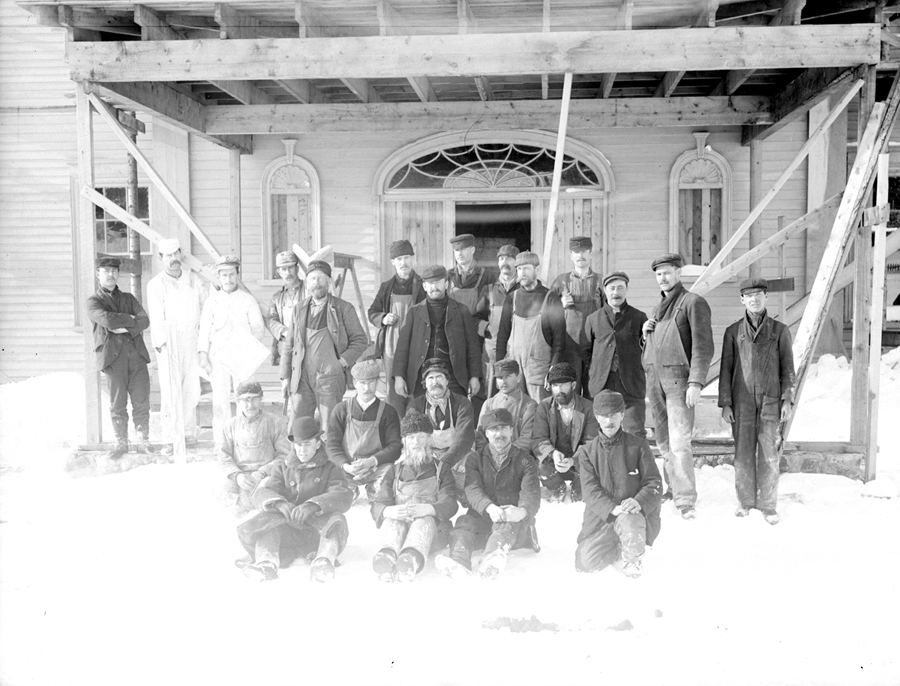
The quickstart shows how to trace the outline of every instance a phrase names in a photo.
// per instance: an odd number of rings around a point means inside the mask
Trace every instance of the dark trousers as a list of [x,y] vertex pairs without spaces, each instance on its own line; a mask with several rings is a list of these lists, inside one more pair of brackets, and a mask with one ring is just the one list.
[[754,398],[735,393],[734,406],[735,421],[732,427],[735,444],[735,483],[738,500],[741,506],[746,509],[775,510],[777,505],[780,453],[777,447],[778,429],[780,417],[780,398],[762,397]]
[[116,439],[121,442],[128,439],[128,415],[127,406],[129,395],[131,400],[132,417],[136,433],[143,438],[149,438],[150,402],[150,380],[146,361],[138,353],[130,336],[127,336],[127,341],[114,362],[103,370],[107,377],[110,400],[110,414]]
[[592,534],[579,541],[575,555],[575,565],[577,570],[587,572],[599,571],[616,561],[620,556],[625,561],[639,560],[645,551],[646,537],[646,521],[641,513],[622,513],[616,517],[614,522],[607,522]]
[[237,528],[239,540],[254,562],[268,562],[277,567],[287,568],[297,559],[315,553],[319,556],[331,558],[332,563],[346,545],[348,530],[346,519],[342,514],[319,515],[311,520],[310,524],[295,526],[289,523],[281,513],[265,511],[242,523]]
[[450,536],[450,553],[459,552],[460,546],[469,558],[473,552],[483,548],[485,555],[505,546],[507,550],[524,546],[528,543],[526,539],[528,528],[528,519],[514,523],[506,522],[494,523],[487,514],[481,514],[470,508],[466,513],[458,517]]
[[573,491],[580,492],[580,479],[576,464],[565,472],[560,473],[556,470],[553,458],[548,456],[540,463],[539,470],[539,477],[542,484],[550,491],[554,491],[567,482],[571,482]]
[[622,427],[624,431],[642,437],[646,437],[646,405],[645,398],[631,395],[626,391],[622,383],[618,372],[610,370],[604,389],[620,393],[623,397],[626,406]]

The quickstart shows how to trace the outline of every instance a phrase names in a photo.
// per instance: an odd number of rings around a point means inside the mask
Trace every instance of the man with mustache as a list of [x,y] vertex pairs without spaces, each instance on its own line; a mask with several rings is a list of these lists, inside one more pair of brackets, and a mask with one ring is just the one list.
[[600,434],[577,450],[575,457],[579,465],[585,504],[583,523],[576,551],[576,571],[597,572],[621,558],[623,574],[636,579],[642,572],[642,560],[646,545],[652,545],[660,530],[661,478],[648,442],[642,437],[627,433],[622,427],[625,414],[625,403],[621,394],[605,389],[594,396],[593,411],[600,428]]
[[477,266],[475,260],[475,237],[468,233],[455,236],[450,239],[454,254],[455,263],[448,271],[449,290],[448,295],[461,304],[465,305],[471,314],[475,313],[477,303],[482,296],[483,290],[496,280],[497,274],[492,269]]
[[582,495],[577,462],[572,458],[579,447],[598,435],[599,429],[590,401],[576,393],[576,371],[569,363],[563,362],[551,367],[548,376],[552,396],[540,402],[537,409],[533,426],[532,452],[539,462],[539,471],[541,482],[548,491],[550,502],[564,502],[567,482],[571,483],[571,502],[580,502]]
[[368,319],[375,326],[379,328],[378,339],[380,343],[383,372],[387,388],[387,402],[401,415],[405,413],[406,399],[397,394],[393,381],[392,371],[399,333],[407,312],[412,306],[424,300],[426,296],[422,284],[422,279],[413,269],[414,250],[409,240],[398,240],[391,244],[389,253],[395,273],[392,277],[382,283],[368,311]]
[[[150,319],[151,346],[155,348],[160,388],[163,442],[168,444],[160,451],[164,454],[173,454],[172,442],[184,440],[188,446],[196,444],[196,410],[200,397],[199,359],[197,345],[201,312],[208,291],[198,274],[182,266],[182,251],[178,239],[163,239],[157,244],[158,254],[163,270],[147,283],[147,308]],[[183,434],[176,437],[177,414],[181,414]]]
[[403,448],[400,460],[389,466],[372,508],[372,515],[381,532],[382,546],[373,558],[373,568],[381,581],[411,582],[423,568],[431,551],[440,549],[447,545],[451,525],[449,520],[457,512],[456,488],[453,476],[448,465],[434,458],[431,449],[431,439],[434,429],[428,417],[412,409],[401,421]]
[[272,352],[272,366],[280,365],[281,349],[292,326],[292,318],[295,306],[305,298],[305,288],[303,280],[299,277],[299,260],[293,251],[284,251],[276,255],[276,270],[285,285],[273,295],[265,319],[267,328],[273,337]]
[[318,408],[322,430],[327,430],[332,409],[341,401],[346,389],[346,370],[351,368],[363,353],[367,345],[367,338],[353,305],[329,293],[332,271],[330,263],[314,259],[307,267],[307,297],[296,309],[292,330],[286,337],[281,363],[282,392],[289,392],[292,396],[292,410],[295,416],[313,416]]
[[514,360],[502,360],[494,364],[494,377],[498,392],[487,400],[482,407],[476,431],[475,444],[476,451],[480,451],[487,442],[483,423],[486,416],[491,412],[498,409],[507,409],[513,417],[513,441],[516,446],[527,451],[531,450],[533,423],[538,404],[522,390],[520,377],[521,371],[518,363]]
[[484,340],[483,364],[485,384],[485,396],[491,396],[495,391],[493,365],[497,361],[496,352],[499,326],[503,305],[508,294],[519,286],[516,277],[515,259],[519,252],[515,245],[508,244],[500,247],[497,254],[499,273],[497,280],[486,288],[477,304],[474,315],[477,321],[478,333]]

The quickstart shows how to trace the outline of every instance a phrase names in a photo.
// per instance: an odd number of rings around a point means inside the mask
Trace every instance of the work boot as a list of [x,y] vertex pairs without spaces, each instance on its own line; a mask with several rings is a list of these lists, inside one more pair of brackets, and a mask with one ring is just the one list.
[[541,549],[536,529],[536,524],[533,522],[528,524],[526,529],[525,542],[523,547],[531,548],[535,553],[539,553]]
[[156,452],[150,441],[148,437],[142,437],[139,442],[137,449],[137,453],[148,454],[152,454]]
[[764,520],[771,525],[775,525],[780,522],[780,517],[775,510],[763,510]]
[[642,562],[640,558],[637,558],[624,561],[622,572],[629,578],[639,578],[642,573]]
[[570,499],[572,503],[582,502],[582,494],[580,480],[573,480],[572,482],[570,494]]
[[696,509],[692,506],[681,506],[678,508],[684,520],[691,520],[695,519],[696,515]]
[[316,582],[324,583],[332,581],[335,573],[332,561],[324,557],[316,557],[310,566],[310,580]]
[[441,574],[451,579],[457,580],[469,577],[471,573],[470,568],[463,559],[442,553],[435,558],[435,566]]
[[397,557],[394,550],[388,548],[384,548],[377,552],[373,559],[373,569],[377,575],[379,581],[386,582],[392,582],[395,580],[397,571],[396,567]]
[[123,456],[128,452],[129,445],[127,439],[118,439],[116,447],[107,454],[107,457],[112,460],[116,460],[121,458]]
[[495,579],[505,568],[507,560],[509,546],[504,545],[483,556],[477,571],[481,579],[490,580]]
[[735,511],[735,516],[740,517],[747,517],[749,514],[749,509],[742,506],[739,506]]
[[673,492],[671,489],[667,489],[661,497],[661,501],[664,502],[668,501],[673,500],[674,496]]
[[566,485],[564,481],[562,484],[554,489],[549,489],[549,494],[546,500],[551,503],[560,503],[564,502],[566,494]]
[[413,580],[424,565],[424,561],[419,552],[412,550],[407,550],[402,552],[397,561],[396,569],[397,573],[397,580],[400,582],[408,582]]
[[276,566],[268,562],[262,562],[260,563],[250,563],[245,565],[242,570],[245,577],[250,580],[260,582],[270,581],[278,578]]

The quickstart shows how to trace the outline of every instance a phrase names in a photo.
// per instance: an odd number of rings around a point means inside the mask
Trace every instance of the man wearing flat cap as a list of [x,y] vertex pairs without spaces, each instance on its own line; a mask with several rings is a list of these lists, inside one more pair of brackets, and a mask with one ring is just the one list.
[[218,462],[224,481],[226,498],[238,513],[244,513],[252,508],[251,494],[262,478],[262,468],[273,460],[283,460],[289,455],[290,448],[283,420],[262,410],[263,391],[260,383],[251,379],[238,384],[236,394],[238,413],[226,423],[222,443],[218,448]]
[[451,528],[450,519],[457,512],[456,485],[449,466],[434,458],[431,451],[432,424],[428,417],[417,411],[410,411],[401,422],[403,449],[400,460],[389,467],[371,509],[372,516],[381,531],[382,546],[373,558],[373,568],[381,581],[411,582],[423,569],[430,553],[446,546]]
[[621,427],[625,414],[625,402],[621,394],[603,389],[594,398],[594,413],[600,427],[599,435],[577,450],[575,457],[579,464],[585,505],[582,528],[578,538],[575,559],[576,571],[597,572],[621,559],[624,575],[637,579],[642,573],[642,561],[646,545],[652,545],[660,530],[661,478],[648,442],[642,437],[628,433]]
[[574,366],[578,375],[577,386],[578,392],[590,397],[587,387],[587,376],[590,359],[590,354],[586,352],[586,343],[584,327],[586,318],[603,306],[604,298],[601,282],[602,276],[594,271],[591,264],[593,243],[590,236],[576,236],[569,239],[570,259],[573,265],[573,270],[558,276],[551,285],[551,290],[559,295],[564,309],[566,328],[566,345],[565,360]]
[[676,253],[667,253],[653,260],[651,266],[661,291],[661,301],[643,327],[644,349],[642,360],[646,375],[648,396],[654,421],[656,443],[664,459],[664,475],[676,507],[685,519],[694,519],[697,496],[691,440],[695,408],[706,380],[714,349],[710,307],[704,298],[687,290],[681,281],[682,256]]
[[641,362],[643,325],[647,320],[646,314],[630,305],[626,298],[630,278],[625,272],[613,271],[602,280],[606,303],[597,311],[588,316],[584,326],[585,354],[590,360],[588,387],[592,398],[602,390],[607,389],[623,394],[626,407],[623,427],[626,432],[641,436],[645,436],[646,392],[646,376]]
[[579,502],[583,496],[578,471],[578,464],[573,457],[578,448],[598,435],[599,429],[590,401],[576,393],[576,372],[569,363],[562,362],[551,367],[548,378],[553,396],[540,402],[536,411],[532,434],[532,452],[539,462],[539,473],[541,482],[547,490],[550,502],[563,502],[566,496],[567,482],[571,484],[570,502]]
[[317,408],[323,430],[328,430],[331,411],[343,398],[346,388],[346,373],[363,354],[368,342],[357,312],[353,305],[346,301],[330,294],[332,269],[328,262],[313,259],[307,266],[306,297],[297,307],[292,328],[286,338],[281,363],[282,391],[292,395],[292,411],[294,416],[313,416]]
[[128,451],[128,417],[127,404],[130,396],[134,429],[139,437],[141,452],[150,452],[149,434],[150,426],[150,384],[147,366],[150,358],[141,333],[149,326],[149,318],[138,300],[131,294],[122,292],[117,285],[120,263],[117,258],[103,257],[96,260],[97,291],[87,299],[87,312],[92,324],[97,366],[107,377],[110,402],[110,414],[117,445],[109,454],[110,459],[118,459]]
[[207,372],[212,387],[213,433],[216,446],[222,446],[225,426],[231,418],[231,391],[247,378],[242,373],[236,373],[230,359],[241,336],[249,336],[259,341],[265,333],[265,325],[258,301],[245,289],[240,287],[240,261],[236,256],[224,255],[216,262],[215,269],[221,288],[210,294],[202,308],[198,340],[199,364]]
[[517,360],[522,372],[523,386],[530,396],[537,401],[547,397],[546,376],[550,366],[563,360],[566,342],[566,328],[564,311],[559,296],[538,281],[536,270],[540,263],[538,254],[526,250],[516,256],[516,270],[519,287],[511,292],[504,302],[499,325],[496,358]]
[[276,270],[284,285],[273,295],[265,318],[266,326],[273,337],[272,350],[272,366],[280,366],[281,349],[292,327],[294,308],[304,299],[305,293],[304,283],[299,274],[299,257],[291,250],[277,253],[275,260]]
[[768,282],[761,278],[745,279],[740,285],[741,299],[746,315],[726,329],[723,342],[718,404],[722,409],[723,419],[731,424],[735,443],[735,483],[738,502],[737,517],[747,516],[751,508],[759,509],[768,523],[777,524],[780,518],[776,511],[781,450],[781,424],[788,419],[793,403],[793,384],[795,377],[791,333],[786,325],[769,317],[766,308]]
[[497,254],[499,273],[497,280],[484,289],[474,314],[478,328],[478,334],[484,341],[483,365],[486,397],[492,395],[495,391],[493,383],[494,378],[493,367],[497,360],[496,351],[500,320],[506,296],[519,285],[516,276],[515,261],[519,251],[516,246],[508,244],[500,247]]
[[475,437],[475,448],[478,452],[488,443],[484,428],[484,418],[493,411],[503,409],[509,411],[513,419],[513,444],[530,453],[534,418],[538,404],[522,390],[519,364],[514,360],[507,359],[494,363],[494,377],[498,392],[486,400],[481,409]]
[[536,552],[540,551],[535,526],[535,518],[540,506],[540,489],[535,461],[528,452],[513,445],[513,418],[506,409],[498,409],[487,414],[483,419],[488,442],[481,451],[468,455],[466,468],[465,491],[469,506],[467,512],[458,518],[450,535],[450,547],[448,555],[439,555],[435,561],[439,571],[451,578],[462,578],[470,575],[473,551],[485,548],[476,572],[483,579],[495,579],[506,566],[509,550],[517,548],[529,548]]
[[449,291],[449,297],[466,306],[471,315],[475,313],[477,304],[485,289],[497,279],[497,274],[494,270],[484,267],[478,267],[475,262],[475,237],[471,234],[461,234],[451,238],[450,242],[454,253],[455,263],[448,271]]
[[[150,318],[151,345],[155,349],[160,388],[163,442],[169,444],[184,441],[189,445],[196,444],[196,409],[201,395],[197,346],[201,313],[207,294],[207,288],[198,274],[182,265],[183,257],[179,241],[171,238],[162,240],[157,245],[158,257],[163,269],[147,283],[147,307]],[[167,444],[163,451],[170,454],[174,448]]]
[[370,504],[374,499],[382,479],[390,466],[401,454],[400,419],[395,409],[374,395],[382,367],[373,358],[355,363],[351,370],[356,396],[342,401],[334,407],[329,422],[326,443],[326,449],[330,460],[345,472],[353,489],[364,483]]
[[260,513],[238,526],[237,532],[240,541],[248,553],[248,557],[237,561],[247,579],[267,581],[277,579],[279,568],[289,567],[296,559],[305,558],[310,560],[310,580],[324,583],[333,579],[337,556],[344,550],[348,536],[348,526],[344,515],[351,507],[353,496],[342,470],[328,460],[321,438],[321,428],[312,417],[299,417],[292,421],[290,432],[291,452],[285,460],[274,460],[264,467],[261,481],[252,495],[253,503]]
[[438,358],[446,364],[450,374],[448,380],[450,390],[462,396],[476,396],[481,388],[481,350],[473,317],[467,308],[447,296],[448,281],[446,268],[439,265],[431,265],[424,270],[422,276],[426,299],[409,309],[398,336],[393,368],[394,385],[398,395],[405,398],[421,396],[425,391],[422,381],[421,369],[427,359]]
[[387,388],[387,401],[401,416],[405,411],[406,399],[397,394],[393,381],[393,365],[400,330],[408,310],[426,298],[421,278],[413,269],[414,250],[410,241],[403,239],[395,241],[390,245],[389,254],[395,273],[391,278],[382,283],[368,311],[368,320],[379,329],[376,348],[382,361],[382,368]]

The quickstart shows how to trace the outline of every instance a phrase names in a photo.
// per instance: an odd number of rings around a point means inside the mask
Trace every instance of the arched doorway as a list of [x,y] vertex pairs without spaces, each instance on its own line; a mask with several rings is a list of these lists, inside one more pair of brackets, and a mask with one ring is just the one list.
[[[393,240],[405,238],[414,243],[419,269],[434,262],[450,266],[453,258],[448,239],[460,233],[473,233],[477,239],[476,260],[494,266],[497,246],[508,243],[543,254],[556,140],[555,134],[541,131],[482,131],[474,133],[458,132],[433,135],[404,147],[386,159],[376,174],[374,191],[379,203],[377,236],[382,240],[376,248],[385,275],[389,270],[388,247]],[[550,273],[555,275],[570,268],[568,257],[568,238],[577,235],[592,235],[595,247],[595,269],[605,272],[608,266],[614,182],[609,162],[597,149],[567,138]]]

